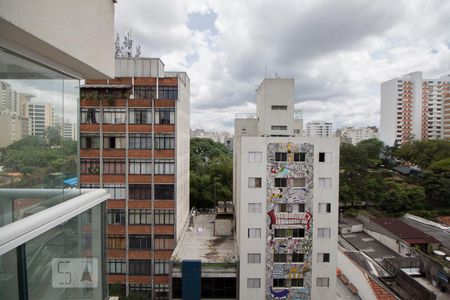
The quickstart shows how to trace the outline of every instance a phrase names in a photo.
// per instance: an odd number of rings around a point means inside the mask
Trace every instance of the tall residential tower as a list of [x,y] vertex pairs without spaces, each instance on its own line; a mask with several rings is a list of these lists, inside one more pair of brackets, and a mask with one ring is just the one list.
[[336,257],[338,233],[338,193],[339,139],[326,137],[302,137],[298,132],[299,127],[294,110],[294,79],[264,79],[256,91],[257,115],[237,115],[235,122],[234,155],[234,198],[237,222],[236,227],[240,261],[240,299],[271,299],[275,298],[296,299],[336,299]]

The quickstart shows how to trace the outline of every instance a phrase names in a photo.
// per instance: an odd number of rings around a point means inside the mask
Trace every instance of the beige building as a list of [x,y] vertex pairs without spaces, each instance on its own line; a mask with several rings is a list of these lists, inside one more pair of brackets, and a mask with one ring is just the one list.
[[44,136],[45,130],[50,127],[54,126],[54,109],[51,103],[46,103],[44,104],[28,104],[29,128],[29,135],[37,135]]

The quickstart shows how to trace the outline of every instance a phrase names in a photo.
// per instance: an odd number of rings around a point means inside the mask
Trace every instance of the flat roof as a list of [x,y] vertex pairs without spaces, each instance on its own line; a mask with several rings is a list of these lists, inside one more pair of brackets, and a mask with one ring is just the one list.
[[420,230],[425,233],[430,235],[434,238],[438,240],[445,247],[449,249],[450,249],[450,233],[442,229],[432,226],[410,219],[406,218],[402,218],[402,221]]
[[370,219],[374,222],[394,234],[397,235],[408,243],[413,244],[440,243],[435,238],[412,226],[404,222],[397,218],[389,218],[376,218]]
[[381,260],[382,258],[389,257],[398,257],[399,255],[363,231],[358,233],[345,234],[341,235],[345,240],[358,250],[363,252],[373,259],[377,261]]
[[193,228],[185,227],[176,248],[173,253],[171,260],[179,261],[188,260],[201,260],[202,263],[222,263],[226,262],[233,263],[237,261],[238,257],[235,240],[233,236],[214,236],[214,226],[215,214],[199,214],[196,218]]

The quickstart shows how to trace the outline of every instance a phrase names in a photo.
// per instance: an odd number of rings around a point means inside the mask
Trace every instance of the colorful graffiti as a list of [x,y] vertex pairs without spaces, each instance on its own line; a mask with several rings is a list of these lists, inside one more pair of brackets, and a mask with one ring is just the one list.
[[[266,263],[266,290],[267,299],[311,299],[310,289],[311,285],[312,244],[313,210],[313,145],[302,143],[269,143],[267,147],[268,162],[267,173],[267,224],[268,228],[267,232]],[[305,187],[275,187],[276,178],[305,178]],[[304,211],[280,212],[275,206],[284,204],[289,205],[304,205]],[[287,162],[275,162],[275,152],[287,152]],[[303,287],[290,288],[290,282],[294,279],[303,279]],[[294,153],[305,152],[305,161],[299,162],[294,160]],[[274,262],[274,253],[287,256],[284,263]],[[280,288],[273,287],[274,280],[285,280],[287,286]],[[275,229],[285,229],[285,235],[281,237],[275,237]],[[293,236],[293,230],[304,229],[304,236]],[[294,254],[303,254],[302,262],[293,261]]]

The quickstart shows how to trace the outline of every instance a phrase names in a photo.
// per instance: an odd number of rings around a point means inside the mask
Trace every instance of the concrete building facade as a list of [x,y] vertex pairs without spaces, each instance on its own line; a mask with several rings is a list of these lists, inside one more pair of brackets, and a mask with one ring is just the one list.
[[366,127],[357,127],[359,128],[351,127],[345,127],[338,130],[337,129],[336,136],[340,137],[341,138],[341,142],[348,143],[352,143],[350,144],[356,145],[361,141],[373,138],[379,138],[378,128],[374,126],[370,126]]
[[313,122],[308,122],[306,125],[306,136],[311,137],[331,137],[332,135],[332,123],[327,122],[323,121],[311,121]]
[[392,145],[396,142],[402,144],[414,140],[438,139],[443,137],[442,121],[443,99],[450,90],[450,81],[448,77],[443,77],[439,79],[424,79],[421,72],[413,72],[400,77],[392,79],[381,84],[380,136],[380,138],[386,145]]
[[[294,79],[264,79],[257,90],[257,115],[237,115],[235,122],[234,155],[234,200],[236,211],[236,230],[240,261],[240,278],[239,287],[240,299],[270,299],[274,298],[299,299],[334,299],[336,295],[336,256],[338,232],[338,190],[339,140],[334,138],[303,137],[295,133],[294,110],[288,109],[294,105]],[[280,106],[288,107],[281,111]]]
[[107,252],[108,282],[110,289],[126,295],[137,293],[148,299],[167,299],[169,295],[168,263],[189,213],[189,103],[190,87],[188,74],[181,72],[166,72],[160,59],[135,58],[118,58],[116,62],[116,77],[112,80],[89,80],[81,87],[80,162],[81,175],[80,179],[82,187],[101,187],[110,192],[111,198],[107,205]]
[[29,104],[28,107],[29,131],[29,135],[37,135],[44,136],[46,130],[50,127],[54,126],[55,124],[54,109],[51,103],[46,103],[44,104]]

